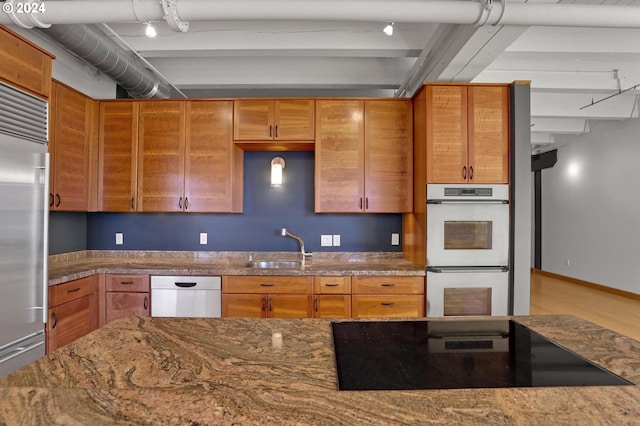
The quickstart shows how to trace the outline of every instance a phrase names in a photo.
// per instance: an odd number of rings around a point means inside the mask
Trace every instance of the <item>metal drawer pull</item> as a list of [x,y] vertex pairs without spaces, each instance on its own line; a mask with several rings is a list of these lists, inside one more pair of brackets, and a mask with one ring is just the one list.
[[177,287],[186,288],[194,287],[198,284],[195,282],[176,282],[174,283]]
[[123,285],[133,285],[134,283],[134,281],[121,281],[120,284]]
[[395,284],[393,283],[382,283],[381,286],[384,287],[395,287]]
[[315,312],[318,312],[319,310],[319,300],[316,296],[315,300],[314,309],[315,307]]
[[269,311],[271,312],[273,311],[273,307],[272,305],[273,303],[271,298],[269,298]]
[[54,311],[52,314],[53,323],[51,327],[52,329],[56,327],[58,319],[57,315]]
[[338,287],[341,285],[338,283],[326,283],[325,286],[330,287]]
[[148,307],[148,298],[146,295],[144,298],[143,304],[143,308],[146,310]]
[[383,306],[385,306],[389,307],[394,306],[395,303],[393,302],[381,302],[382,307]]
[[260,286],[265,287],[274,287],[274,284],[272,283],[260,283]]
[[80,288],[74,288],[76,289],[67,290],[67,293],[74,293],[80,290]]

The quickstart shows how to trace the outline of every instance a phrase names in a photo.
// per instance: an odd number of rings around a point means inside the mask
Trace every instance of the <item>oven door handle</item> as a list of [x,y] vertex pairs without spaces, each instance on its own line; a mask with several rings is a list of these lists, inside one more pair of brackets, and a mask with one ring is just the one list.
[[447,266],[439,267],[435,266],[431,267],[431,266],[426,268],[427,272],[440,273],[449,273],[472,272],[508,272],[510,267],[506,266]]
[[427,199],[426,204],[438,205],[443,204],[509,204],[509,200],[491,200],[481,199],[475,200],[477,199],[454,200],[432,199]]

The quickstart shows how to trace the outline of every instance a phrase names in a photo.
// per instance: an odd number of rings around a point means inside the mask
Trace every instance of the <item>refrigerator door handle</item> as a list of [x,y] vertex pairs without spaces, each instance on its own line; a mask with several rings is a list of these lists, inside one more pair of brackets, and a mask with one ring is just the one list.
[[43,154],[43,166],[37,168],[42,171],[41,178],[43,182],[43,191],[44,201],[42,214],[43,228],[42,266],[43,270],[42,277],[42,313],[43,323],[46,324],[48,320],[48,289],[49,285],[48,274],[48,257],[49,235],[49,212],[47,207],[49,200],[49,193],[50,171],[49,167],[50,161],[49,152]]

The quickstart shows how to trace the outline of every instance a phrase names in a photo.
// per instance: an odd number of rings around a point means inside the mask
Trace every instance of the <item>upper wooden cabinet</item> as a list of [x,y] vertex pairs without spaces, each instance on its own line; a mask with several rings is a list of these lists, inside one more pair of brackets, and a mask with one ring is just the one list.
[[406,100],[317,100],[316,105],[315,199],[315,211],[353,213],[361,212],[378,213],[395,213],[412,211],[412,103]]
[[508,86],[488,85],[427,85],[426,87],[426,175],[427,183],[508,183],[509,175],[509,125]]
[[233,101],[156,101],[140,103],[138,162],[138,210],[161,212],[242,212],[242,151],[233,145],[232,134]]
[[49,146],[49,151],[51,156],[50,209],[58,211],[89,211],[90,174],[96,171],[90,169],[90,155],[92,136],[92,127],[95,121],[92,114],[94,101],[82,94],[61,84],[54,82],[52,89],[51,114],[51,136]]
[[138,116],[139,102],[101,101],[100,106],[99,129],[99,152],[98,195],[98,211],[122,212],[136,211],[138,132]]
[[45,51],[34,44],[15,33],[4,26],[0,25],[0,67],[0,79],[22,88],[32,93],[48,99],[51,94],[51,75],[53,55]]
[[[246,99],[234,101],[234,140],[239,141],[255,142],[258,146],[260,141],[269,141],[308,142],[313,141],[315,133],[314,118],[314,99]],[[286,145],[279,145],[283,149],[287,149]]]

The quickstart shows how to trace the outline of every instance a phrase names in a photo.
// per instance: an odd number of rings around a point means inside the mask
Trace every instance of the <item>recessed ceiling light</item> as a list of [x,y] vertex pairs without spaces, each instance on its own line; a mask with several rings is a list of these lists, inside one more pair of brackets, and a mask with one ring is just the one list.
[[146,36],[150,38],[153,38],[157,36],[157,33],[155,29],[150,22],[148,24],[147,22],[146,32]]
[[394,27],[394,22],[390,22],[384,27],[383,31],[387,36],[391,36],[393,35]]

